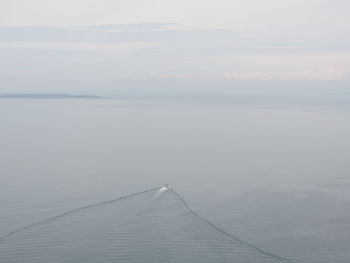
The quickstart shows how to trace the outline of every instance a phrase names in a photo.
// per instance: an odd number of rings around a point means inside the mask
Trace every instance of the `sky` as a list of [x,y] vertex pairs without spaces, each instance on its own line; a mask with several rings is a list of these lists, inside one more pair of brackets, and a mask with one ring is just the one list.
[[181,91],[204,92],[208,90],[253,89],[264,87],[280,88],[285,87],[292,89],[296,87],[319,89],[340,87],[345,88],[350,85],[350,17],[348,13],[350,2],[346,0],[219,0],[215,1],[201,0],[144,0],[0,0],[0,93],[19,93],[23,92],[117,94],[123,92],[145,93],[154,91],[167,93]]

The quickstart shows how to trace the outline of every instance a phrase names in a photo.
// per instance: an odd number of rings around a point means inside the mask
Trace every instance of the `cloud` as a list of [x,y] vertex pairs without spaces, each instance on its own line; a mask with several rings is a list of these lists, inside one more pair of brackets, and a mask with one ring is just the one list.
[[282,0],[244,0],[180,0],[176,1],[170,0],[131,0],[127,1],[117,0],[37,0],[2,0],[0,6],[0,25],[7,26],[78,26],[96,24],[126,24],[164,22],[173,22],[188,26],[200,28],[226,28],[243,30],[262,29],[269,27],[278,27],[287,29],[289,34],[300,31],[318,34],[325,31],[339,35],[337,31],[341,28],[342,33],[346,32],[349,21],[348,11],[349,7],[349,1],[341,0]]
[[142,32],[157,31],[174,30],[180,28],[179,24],[173,23],[140,23],[138,24],[119,24],[97,25],[84,26],[74,27],[70,27],[67,29],[74,30],[87,30],[91,31],[110,32]]
[[43,42],[27,41],[23,41],[11,42],[8,41],[4,42],[0,42],[0,48],[7,48],[42,49],[53,49],[57,50],[78,51],[88,51],[107,52],[126,53],[139,52],[145,49],[158,47],[162,44],[158,42],[134,42],[112,43],[103,43],[81,42]]
[[177,79],[182,78],[207,79],[221,79],[244,80],[339,80],[346,79],[350,77],[350,70],[346,68],[330,67],[324,68],[312,69],[293,71],[286,71],[264,72],[260,71],[254,72],[235,72],[213,73],[194,73],[190,74],[186,73],[168,73],[152,72],[149,74],[151,77],[162,78],[173,78]]
[[279,79],[284,79],[289,80],[287,79],[308,80],[339,80],[348,78],[350,76],[349,72],[350,73],[349,69],[345,68],[331,67],[328,67],[324,68],[307,70],[303,70],[292,72],[283,72],[278,74]]

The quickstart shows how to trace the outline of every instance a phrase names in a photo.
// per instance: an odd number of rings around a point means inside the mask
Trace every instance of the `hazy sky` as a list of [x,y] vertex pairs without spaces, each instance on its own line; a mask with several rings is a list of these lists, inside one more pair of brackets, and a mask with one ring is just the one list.
[[207,87],[216,88],[222,86],[258,86],[262,83],[291,86],[295,83],[314,86],[331,87],[341,83],[346,86],[350,81],[350,15],[350,2],[346,0],[219,0],[215,1],[201,0],[150,0],[146,1],[134,0],[0,0],[0,92],[61,92],[116,93],[122,89],[156,88],[165,90]]

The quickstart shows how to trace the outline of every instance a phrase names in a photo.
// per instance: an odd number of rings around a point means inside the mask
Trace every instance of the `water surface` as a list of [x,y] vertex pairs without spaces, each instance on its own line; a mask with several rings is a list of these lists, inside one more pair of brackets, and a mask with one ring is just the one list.
[[[56,215],[75,208],[160,186],[168,182],[181,194],[194,210],[229,233],[274,254],[309,262],[348,262],[350,244],[348,223],[350,219],[350,186],[349,182],[350,116],[349,111],[343,108],[288,105],[246,105],[198,103],[194,104],[159,101],[74,100],[0,100],[0,234],[4,235],[13,229]],[[99,228],[93,235],[82,238],[81,246],[85,242],[96,242],[97,233],[110,233],[104,238],[116,241],[110,231]],[[165,239],[184,238],[184,226],[180,224],[177,238],[170,231]],[[54,241],[53,229],[46,226],[46,238]],[[48,250],[43,255],[54,256],[60,251]],[[133,236],[128,243],[141,242],[142,226],[139,241]],[[90,215],[101,216],[105,214],[96,210]],[[21,262],[12,256],[6,262]],[[78,224],[79,220],[72,225],[64,225],[68,230]],[[34,237],[25,232],[20,234],[28,236],[22,242]],[[169,222],[172,216],[167,215],[164,222]],[[201,232],[197,225],[193,224],[195,230]],[[178,257],[176,262],[186,262]],[[240,263],[248,256],[242,256]]]

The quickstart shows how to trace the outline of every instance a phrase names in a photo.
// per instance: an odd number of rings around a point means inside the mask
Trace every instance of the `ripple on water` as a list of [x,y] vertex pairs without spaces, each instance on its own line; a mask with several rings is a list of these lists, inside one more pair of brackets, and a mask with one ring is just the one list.
[[281,258],[267,255],[256,249],[239,241],[231,238],[212,227],[200,218],[194,215],[186,206],[176,193],[170,190],[160,193],[155,190],[134,195],[112,202],[87,207],[43,222],[23,229],[8,236],[0,241],[0,262],[12,263],[16,262],[35,263],[41,262],[60,263],[69,263],[126,262],[130,263],[145,262],[182,262],[186,263],[197,262],[238,262],[242,263],[289,262]]

